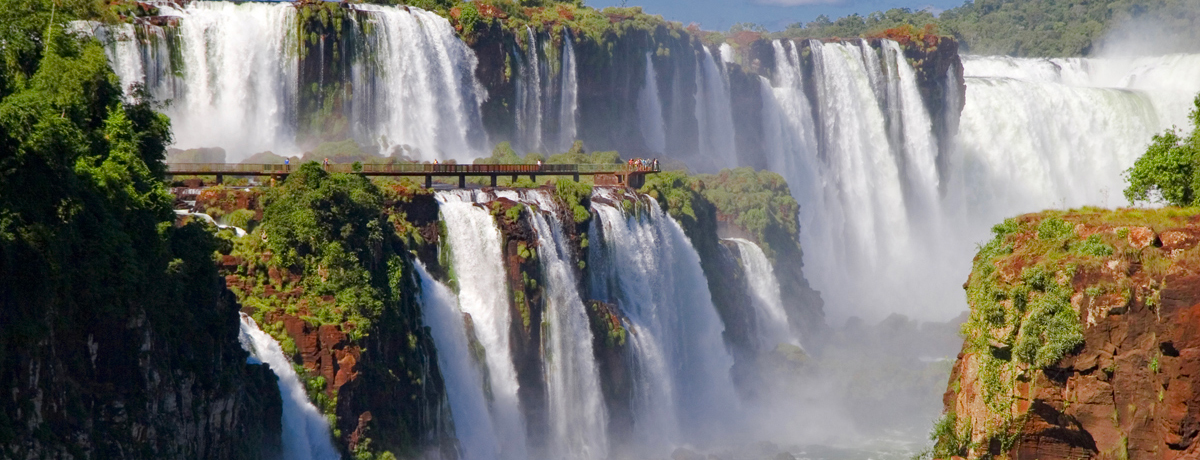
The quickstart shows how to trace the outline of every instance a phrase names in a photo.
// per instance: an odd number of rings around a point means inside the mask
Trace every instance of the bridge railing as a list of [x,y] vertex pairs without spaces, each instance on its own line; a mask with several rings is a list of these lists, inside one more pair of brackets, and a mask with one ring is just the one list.
[[[361,164],[360,171],[355,171],[353,164],[331,164],[322,167],[329,172],[376,174],[410,174],[427,175],[444,174],[448,175],[463,174],[522,174],[619,174],[633,172],[657,172],[654,168],[636,166],[632,167],[626,164],[545,164],[541,165],[519,164],[427,164],[398,163],[394,164]],[[299,165],[269,164],[195,163],[172,163],[168,165],[168,173],[181,174],[285,174],[298,170]]]

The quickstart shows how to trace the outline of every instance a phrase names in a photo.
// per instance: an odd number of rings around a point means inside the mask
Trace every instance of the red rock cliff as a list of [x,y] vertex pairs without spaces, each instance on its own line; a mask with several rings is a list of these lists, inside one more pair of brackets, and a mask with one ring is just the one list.
[[937,457],[1004,457],[1022,459],[1090,458],[1195,458],[1200,452],[1200,384],[1200,218],[1176,209],[1052,212],[1022,216],[995,227],[996,239],[981,248],[966,288],[972,316],[962,329],[965,339],[944,398],[946,415],[935,428]]

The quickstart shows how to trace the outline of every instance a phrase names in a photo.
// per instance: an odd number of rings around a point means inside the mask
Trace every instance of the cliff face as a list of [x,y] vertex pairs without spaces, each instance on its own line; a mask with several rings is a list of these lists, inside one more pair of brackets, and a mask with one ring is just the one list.
[[[246,214],[263,216],[250,238],[241,238],[222,251],[221,274],[262,328],[280,341],[282,349],[298,366],[311,400],[324,414],[334,416],[333,433],[343,454],[378,455],[388,452],[404,458],[438,453],[444,458],[454,458],[453,429],[432,338],[423,323],[414,266],[406,248],[422,230],[407,221],[396,203],[402,199],[417,222],[427,225],[431,196],[427,193],[408,194],[380,188],[358,176],[331,176],[313,162],[292,174],[282,186],[268,189],[249,204],[262,203],[263,209],[247,210]],[[197,204],[213,211],[241,196],[237,190],[216,189]]]
[[946,415],[936,428],[936,456],[1035,458],[1187,458],[1200,452],[1197,437],[1200,432],[1200,389],[1193,383],[1200,370],[1200,248],[1200,221],[1191,213],[1173,209],[1143,210],[1049,212],[1018,217],[995,227],[996,239],[981,249],[966,287],[971,305],[971,318],[962,329],[967,340],[955,366],[944,399]]

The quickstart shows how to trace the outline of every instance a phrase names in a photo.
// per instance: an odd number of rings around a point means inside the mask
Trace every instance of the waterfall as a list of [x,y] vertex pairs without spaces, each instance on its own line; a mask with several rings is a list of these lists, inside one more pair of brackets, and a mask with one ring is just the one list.
[[1110,206],[1124,204],[1122,172],[1144,152],[1152,135],[1174,124],[1183,124],[1186,114],[1177,104],[1190,100],[1200,88],[1200,56],[1175,56],[1146,59],[1022,59],[1002,57],[966,57],[964,62],[967,90],[956,146],[948,199],[964,220],[987,219],[994,222],[1006,216],[1047,207],[1077,206],[1087,204]]
[[651,57],[651,53],[647,52],[645,58],[646,65],[645,76],[645,83],[639,92],[637,104],[641,132],[645,143],[651,152],[661,154],[666,151],[666,136],[663,117],[663,110],[658,88],[657,75]]
[[[147,88],[155,95],[170,95],[174,101],[163,110],[171,118],[175,144],[179,148],[212,147],[217,143],[237,159],[265,150],[287,153],[294,152],[295,124],[298,72],[294,59],[295,8],[289,4],[210,2],[188,2],[181,10],[163,6],[163,14],[179,17],[178,28],[173,32],[178,40],[178,60],[165,65],[162,60],[171,58],[171,53],[155,54],[154,68],[169,67],[180,76],[173,89],[168,87],[173,79],[159,79],[156,86]],[[153,80],[128,75],[137,70],[123,70],[120,74],[149,83]]]
[[[828,315],[835,321],[854,315],[878,318],[893,311],[928,319],[947,319],[962,309],[960,285],[975,243],[986,238],[988,227],[1007,216],[1052,207],[1121,204],[1122,172],[1141,154],[1154,133],[1185,120],[1187,105],[1200,87],[1200,56],[1180,55],[1130,59],[1104,58],[1035,59],[964,56],[966,93],[948,84],[944,103],[951,111],[965,98],[961,119],[956,111],[947,114],[947,131],[958,135],[942,152],[913,70],[897,43],[881,39],[878,52],[861,41],[845,43],[810,41],[813,99],[805,93],[804,70],[797,43],[773,42],[776,66],[773,81],[763,80],[763,139],[769,167],[786,177],[801,208],[800,217],[808,277],[824,298]],[[945,172],[938,172],[938,156],[947,158]],[[955,68],[946,71],[953,83]]]
[[629,215],[610,203],[619,203],[628,198],[613,190],[597,189],[591,206],[597,215],[589,232],[595,240],[589,248],[588,265],[591,271],[590,290],[593,298],[617,304],[630,321],[629,345],[633,356],[634,399],[632,403],[638,444],[651,451],[682,442],[701,444],[717,442],[739,421],[739,406],[730,375],[733,361],[722,339],[723,326],[714,307],[697,253],[677,223],[663,212],[653,199],[646,198],[638,204],[640,211]]
[[531,220],[538,242],[538,255],[545,279],[547,331],[542,338],[549,395],[550,423],[552,431],[550,451],[553,458],[570,459],[601,459],[607,457],[606,410],[600,389],[598,369],[593,351],[590,327],[585,305],[579,296],[578,285],[573,272],[574,263],[560,219],[561,212],[549,192],[542,190],[528,190],[520,201],[535,205]]
[[241,312],[239,340],[243,349],[250,353],[249,362],[259,362],[267,364],[278,378],[278,385],[282,400],[282,457],[292,460],[326,459],[333,460],[341,458],[332,443],[332,437],[328,421],[308,399],[304,386],[300,381],[290,361],[283,353],[278,342],[261,330],[252,318]]
[[695,100],[696,104],[695,113],[699,129],[699,156],[691,164],[700,170],[708,172],[735,166],[737,162],[729,85],[727,77],[707,47],[702,47],[702,57],[698,63]]
[[517,50],[514,54],[518,60],[519,77],[516,82],[516,122],[518,145],[529,151],[542,151],[542,84],[537,37],[531,28],[526,27],[528,54],[522,53]]
[[462,448],[462,460],[487,460],[499,458],[499,440],[488,407],[488,402],[484,392],[483,378],[473,362],[462,313],[458,306],[458,299],[448,288],[431,277],[424,266],[419,261],[415,263],[421,286],[422,313],[437,348],[438,365],[442,372],[446,386],[446,391],[453,415],[456,435]]
[[454,192],[438,192],[437,197],[450,248],[452,265],[459,287],[459,304],[462,312],[471,315],[479,341],[486,351],[486,363],[492,395],[492,404],[503,457],[513,459],[525,458],[527,449],[525,427],[517,393],[519,386],[510,348],[509,331],[511,321],[507,294],[509,290],[506,282],[501,245],[501,234],[488,210],[475,204],[472,193],[466,190]]
[[354,106],[362,109],[355,117],[357,124],[372,121],[364,136],[371,140],[386,138],[385,148],[395,145],[409,145],[417,150],[419,159],[446,159],[467,160],[480,156],[487,144],[479,106],[486,97],[486,92],[474,77],[478,60],[472,50],[462,41],[446,19],[434,13],[411,7],[402,8],[361,4],[353,7],[368,13],[374,33],[367,36],[367,62],[360,63],[368,68],[360,72],[364,81],[354,82],[357,87],[376,87],[375,95],[367,91],[355,92]]
[[578,97],[577,67],[574,49],[572,43],[572,39],[568,29],[564,28],[563,33],[563,48],[560,74],[562,79],[561,83],[559,120],[560,124],[559,133],[559,152],[565,152],[571,147],[577,135]]
[[799,346],[799,341],[792,332],[781,299],[780,287],[771,264],[763,251],[755,243],[739,238],[727,239],[737,245],[742,267],[745,272],[748,290],[752,295],[759,337],[764,351],[768,351],[783,343]]
[[[180,7],[161,5],[160,10],[177,26],[127,25],[103,26],[109,58],[125,89],[142,82],[156,100],[172,102],[163,110],[172,120],[175,148],[224,147],[233,161],[267,150],[287,156],[301,153],[295,139],[308,127],[299,126],[299,86],[328,82],[300,82],[297,7],[286,3],[199,1]],[[487,93],[474,77],[477,60],[472,50],[461,40],[445,18],[417,8],[355,4],[337,39],[358,44],[350,48],[348,80],[340,83],[349,96],[345,109],[350,130],[360,144],[380,146],[385,154],[399,146],[418,159],[469,159],[481,155],[487,143],[479,107]]]

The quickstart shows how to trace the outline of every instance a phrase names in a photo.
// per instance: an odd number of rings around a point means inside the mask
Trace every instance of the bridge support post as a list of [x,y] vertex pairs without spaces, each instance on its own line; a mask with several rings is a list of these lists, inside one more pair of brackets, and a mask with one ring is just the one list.
[[573,176],[573,178],[575,182],[579,182],[580,181],[580,177],[578,173],[575,173]]
[[432,184],[432,176],[430,175],[426,175],[425,178],[425,188],[430,189],[432,189],[433,185]]
[[217,174],[216,177],[216,183],[218,184],[222,184],[223,182],[223,174]]
[[535,183],[536,185],[537,180],[537,176],[532,174],[530,176],[531,181]]
[[464,175],[459,175],[459,188],[466,188],[466,176]]
[[518,180],[518,176],[514,174],[514,175],[511,176],[511,182],[514,183]]
[[493,175],[490,176],[490,184],[492,188],[497,187],[497,176],[493,174]]

